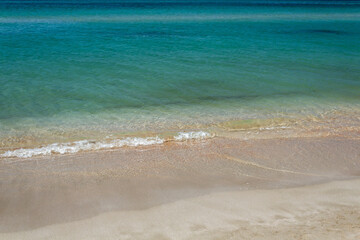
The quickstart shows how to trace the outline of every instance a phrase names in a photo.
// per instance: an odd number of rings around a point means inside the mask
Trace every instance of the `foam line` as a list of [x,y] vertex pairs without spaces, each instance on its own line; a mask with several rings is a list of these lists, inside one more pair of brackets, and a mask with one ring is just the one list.
[[[165,142],[166,140],[157,136],[155,137],[148,137],[144,138],[136,137],[129,137],[121,139],[117,139],[110,141],[98,141],[100,142],[86,140],[67,143],[56,143],[48,145],[43,147],[28,149],[23,148],[14,150],[7,151],[0,155],[0,157],[6,157],[29,158],[35,156],[49,155],[54,154],[62,154],[75,153],[80,151],[84,151],[106,149],[118,148],[127,146],[132,147],[152,145],[161,144]],[[210,138],[212,135],[209,133],[201,131],[196,132],[181,132],[177,135],[172,138],[176,141],[181,141]]]

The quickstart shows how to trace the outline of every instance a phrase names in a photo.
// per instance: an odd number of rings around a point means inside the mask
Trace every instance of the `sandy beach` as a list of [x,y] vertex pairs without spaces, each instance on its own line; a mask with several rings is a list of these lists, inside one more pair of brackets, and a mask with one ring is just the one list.
[[0,0],[0,240],[222,240],[360,240],[360,0]]
[[172,142],[161,145],[64,155],[45,156],[28,159],[2,159],[0,163],[0,239],[7,239],[330,239],[356,239],[360,237],[360,147],[360,139],[353,137],[328,136],[324,137],[300,137],[244,140],[230,137],[218,137],[202,141]]

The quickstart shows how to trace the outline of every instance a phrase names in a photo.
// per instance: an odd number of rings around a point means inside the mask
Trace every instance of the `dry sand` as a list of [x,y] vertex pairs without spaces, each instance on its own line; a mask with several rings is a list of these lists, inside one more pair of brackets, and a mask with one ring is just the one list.
[[104,213],[89,219],[47,226],[28,231],[0,234],[1,239],[123,239],[263,239],[360,239],[360,179],[351,181],[335,182],[319,185],[288,189],[235,191],[212,193],[197,197],[188,198],[141,210],[127,210]]
[[123,149],[27,159],[0,159],[0,239],[360,239],[360,154],[360,138],[322,137],[246,140],[218,137],[203,142],[169,143],[163,146]]

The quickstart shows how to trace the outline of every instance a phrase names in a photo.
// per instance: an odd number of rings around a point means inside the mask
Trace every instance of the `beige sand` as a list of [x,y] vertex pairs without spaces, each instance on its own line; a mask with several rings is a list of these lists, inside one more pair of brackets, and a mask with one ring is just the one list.
[[351,180],[353,181],[335,182],[326,184],[289,189],[236,191],[216,193],[177,201],[143,210],[121,211],[105,213],[89,219],[61,224],[47,226],[30,231],[4,234],[0,234],[0,239],[123,239],[360,239],[360,180]]
[[360,239],[360,179],[360,139],[337,137],[244,140],[218,137],[204,142],[171,143],[161,146],[138,148],[126,148],[113,151],[91,152],[74,155],[43,157],[23,160],[19,159],[2,159],[0,168],[0,239]]

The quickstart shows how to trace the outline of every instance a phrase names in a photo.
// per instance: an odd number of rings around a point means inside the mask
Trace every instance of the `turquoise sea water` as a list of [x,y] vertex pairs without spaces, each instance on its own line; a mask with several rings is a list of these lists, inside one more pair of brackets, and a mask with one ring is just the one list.
[[289,114],[315,114],[319,111],[345,106],[350,108],[359,106],[360,96],[360,1],[225,1],[214,2],[196,1],[104,1],[0,1],[0,145],[3,149],[46,143],[106,137],[110,134],[135,133],[141,131],[158,131],[194,129],[201,125],[236,119],[251,119],[279,117]]

